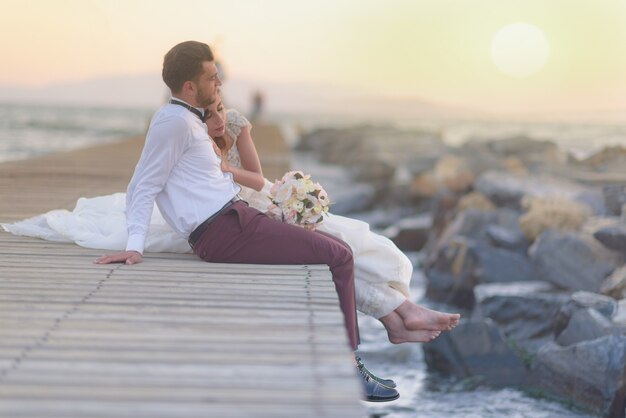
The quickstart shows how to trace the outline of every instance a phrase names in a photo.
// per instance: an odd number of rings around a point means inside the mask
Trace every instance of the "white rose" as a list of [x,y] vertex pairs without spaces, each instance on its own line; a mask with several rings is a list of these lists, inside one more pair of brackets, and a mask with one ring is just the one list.
[[292,193],[292,189],[290,185],[286,184],[281,187],[279,187],[275,195],[275,196],[274,200],[280,203],[284,202],[285,201],[291,197]]

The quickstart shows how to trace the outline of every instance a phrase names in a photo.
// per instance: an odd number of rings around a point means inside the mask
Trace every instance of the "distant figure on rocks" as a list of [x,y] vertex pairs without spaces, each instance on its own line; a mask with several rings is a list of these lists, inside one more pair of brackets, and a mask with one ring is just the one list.
[[264,104],[264,95],[258,88],[254,93],[252,97],[252,108],[250,116],[250,120],[254,121],[259,119],[262,113]]

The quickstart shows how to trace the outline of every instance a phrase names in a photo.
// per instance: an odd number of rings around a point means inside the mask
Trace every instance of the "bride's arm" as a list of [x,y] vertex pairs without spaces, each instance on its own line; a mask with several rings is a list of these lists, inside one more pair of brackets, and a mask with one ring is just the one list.
[[241,163],[241,167],[234,167],[226,163],[226,159],[222,159],[225,164],[221,167],[223,171],[231,172],[235,181],[239,184],[253,189],[259,191],[264,187],[264,179],[258,154],[251,136],[249,126],[243,126],[235,144],[239,153]]

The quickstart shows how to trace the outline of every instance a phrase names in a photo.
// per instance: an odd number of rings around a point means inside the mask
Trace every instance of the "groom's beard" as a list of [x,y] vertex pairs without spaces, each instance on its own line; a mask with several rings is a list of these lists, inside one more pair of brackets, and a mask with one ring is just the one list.
[[207,109],[206,108],[210,105],[215,102],[215,95],[205,95],[202,91],[198,91],[195,98],[199,108],[200,107]]

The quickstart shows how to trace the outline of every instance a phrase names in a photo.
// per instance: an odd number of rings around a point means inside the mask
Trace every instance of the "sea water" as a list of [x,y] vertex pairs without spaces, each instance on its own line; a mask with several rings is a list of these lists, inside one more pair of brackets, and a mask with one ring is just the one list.
[[0,103],[0,162],[25,159],[56,152],[65,151],[128,138],[145,133],[148,124],[154,109],[90,107],[86,106],[66,106],[32,105],[8,103]]
[[[145,134],[151,118],[157,107],[151,108],[123,108],[115,107],[39,105],[15,103],[0,103],[0,162],[30,158],[44,154],[69,150],[114,141]],[[442,119],[417,118],[411,119],[396,119],[383,117],[379,120],[355,117],[344,117],[339,115],[305,114],[295,115],[269,114],[266,119],[280,125],[290,146],[296,143],[300,132],[317,127],[347,126],[366,123],[373,124],[379,123],[392,124],[402,128],[428,130],[438,132],[447,144],[457,145],[469,140],[504,139],[520,135],[539,140],[549,140],[578,157],[584,157],[608,145],[626,145],[626,123],[587,122],[580,120],[575,122],[517,121],[496,120]]]

